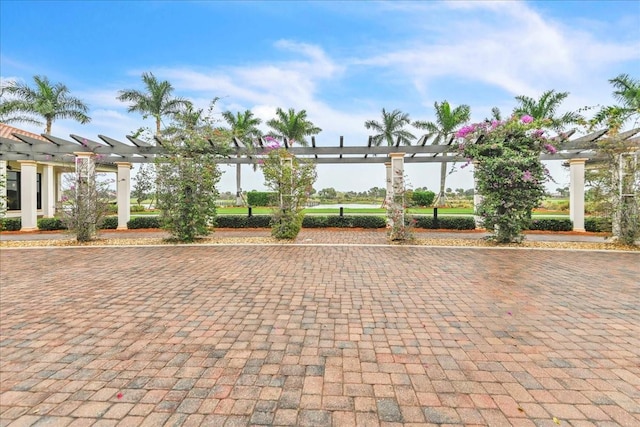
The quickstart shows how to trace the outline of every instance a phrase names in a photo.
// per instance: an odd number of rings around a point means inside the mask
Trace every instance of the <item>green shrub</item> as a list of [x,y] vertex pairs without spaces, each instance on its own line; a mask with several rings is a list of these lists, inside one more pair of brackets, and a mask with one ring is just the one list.
[[353,227],[353,216],[342,216],[344,217],[336,216],[327,216],[327,227],[331,227],[348,228]]
[[273,217],[271,223],[271,235],[278,239],[295,239],[301,229],[303,220],[303,214],[289,211],[285,211]]
[[528,228],[530,230],[553,231],[573,231],[573,224],[570,219],[556,218],[544,218],[542,219],[533,219],[531,223]]
[[67,229],[67,228],[63,221],[59,218],[42,218],[37,221],[38,229],[43,231],[62,230]]
[[586,231],[591,232],[612,232],[612,224],[610,218],[596,217],[591,217],[585,219],[584,223]]
[[102,229],[117,229],[118,225],[118,217],[116,216],[112,216],[108,217],[105,217],[100,227]]
[[302,227],[305,228],[322,228],[327,227],[328,217],[326,216],[308,215],[303,218]]
[[437,218],[437,223],[432,216],[414,216],[415,224],[415,228],[432,229],[440,229],[463,230],[471,230],[475,229],[475,219],[471,216],[442,216]]
[[384,217],[380,216],[366,215],[360,216],[354,216],[352,221],[353,227],[368,228],[386,228],[386,222]]
[[140,205],[131,205],[130,208],[130,212],[133,213],[144,212],[145,210],[144,206]]
[[249,206],[274,206],[278,204],[276,192],[259,192],[254,190],[247,193],[247,202]]
[[127,229],[135,229],[156,228],[161,228],[159,218],[155,216],[143,216],[134,218],[127,222]]
[[217,227],[222,228],[268,228],[271,224],[271,217],[267,215],[260,215],[249,217],[242,215],[221,215],[217,217]]
[[424,206],[424,207],[432,205],[435,197],[435,193],[431,191],[425,191],[417,190],[412,192],[411,199],[415,205],[420,206]]
[[21,218],[17,217],[19,218],[0,218],[0,231],[19,231],[21,228]]

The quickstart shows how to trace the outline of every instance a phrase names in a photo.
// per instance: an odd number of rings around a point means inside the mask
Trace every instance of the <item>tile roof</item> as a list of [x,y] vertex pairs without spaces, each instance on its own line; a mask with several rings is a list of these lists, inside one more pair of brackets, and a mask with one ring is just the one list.
[[8,125],[0,122],[0,137],[9,138],[7,139],[19,140],[11,134],[15,133],[27,136],[44,141],[45,142],[50,142],[40,135],[17,128]]

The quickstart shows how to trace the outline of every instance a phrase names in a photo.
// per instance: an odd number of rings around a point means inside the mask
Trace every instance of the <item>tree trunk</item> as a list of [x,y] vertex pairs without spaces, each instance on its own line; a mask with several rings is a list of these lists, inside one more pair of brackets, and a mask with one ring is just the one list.
[[48,135],[52,134],[51,133],[52,123],[52,119],[48,118],[46,120],[46,128],[45,133]]
[[156,118],[156,136],[159,136],[161,131],[161,120],[158,116],[158,118]]

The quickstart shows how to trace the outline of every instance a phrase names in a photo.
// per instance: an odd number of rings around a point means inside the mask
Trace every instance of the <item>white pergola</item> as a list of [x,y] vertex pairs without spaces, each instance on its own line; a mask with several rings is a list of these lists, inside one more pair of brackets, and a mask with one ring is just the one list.
[[[123,230],[130,218],[130,170],[133,163],[148,163],[169,154],[161,138],[155,138],[154,145],[127,135],[128,143],[100,134],[97,141],[71,134],[69,140],[49,135],[41,134],[46,141],[17,133],[12,133],[13,139],[0,137],[0,176],[6,176],[7,162],[17,162],[23,175],[21,182],[21,198],[24,202],[21,214],[23,231],[37,229],[37,220],[35,207],[36,191],[36,162],[58,162],[75,163],[77,158],[84,158],[102,165],[116,165],[117,174],[118,228]],[[315,136],[310,147],[292,147],[285,139],[284,146],[291,154],[318,164],[343,164],[384,163],[386,167],[387,193],[392,194],[397,177],[403,177],[404,163],[466,162],[466,159],[457,154],[452,137],[446,145],[428,145],[429,136],[423,136],[414,146],[400,146],[399,141],[393,146],[372,146],[371,136],[366,146],[345,146],[341,136],[338,146],[317,146]],[[575,231],[584,231],[584,197],[585,165],[587,161],[597,161],[603,159],[598,150],[598,143],[606,138],[607,128],[573,139],[574,130],[554,138],[558,150],[556,154],[540,153],[541,160],[569,162],[570,171],[570,215]],[[237,164],[237,187],[240,192],[240,164],[258,164],[268,151],[264,140],[259,139],[254,146],[248,147],[234,137],[226,154],[218,159],[219,164]],[[620,134],[616,137],[640,147],[640,127]],[[209,140],[211,153],[218,153],[220,145]],[[476,196],[474,202],[479,202]]]

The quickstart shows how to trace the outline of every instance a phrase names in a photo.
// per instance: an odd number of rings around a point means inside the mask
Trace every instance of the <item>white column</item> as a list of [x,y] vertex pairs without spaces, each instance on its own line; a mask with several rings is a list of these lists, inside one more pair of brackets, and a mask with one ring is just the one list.
[[239,162],[236,166],[236,205],[241,206],[243,203],[242,199],[241,178],[241,165]]
[[[404,192],[405,188],[404,181],[404,153],[390,153],[391,163],[391,173],[392,201],[396,207],[402,209],[400,219],[401,224],[404,224]],[[389,223],[393,225],[393,221]]]
[[394,196],[399,192],[403,192],[404,188],[404,153],[390,153],[391,161],[391,182],[392,192]]
[[474,216],[474,220],[477,229],[481,226],[482,218],[481,216],[475,214],[480,204],[482,203],[483,197],[478,190],[478,182],[476,172],[477,163],[474,162],[474,174],[473,178],[474,184],[474,194],[473,198]]
[[385,203],[386,203],[390,202],[393,196],[392,177],[391,166],[391,162],[386,162],[384,163],[386,170],[386,190]]
[[587,159],[581,158],[577,159],[570,159],[570,218],[573,223],[573,231],[585,231],[584,224],[585,209],[584,196],[585,190],[584,186],[585,178],[585,164]]
[[130,208],[131,186],[130,179],[131,163],[127,162],[114,162],[117,166],[117,197],[118,219],[118,225],[117,229],[127,229],[127,223],[130,219]]
[[44,165],[42,170],[41,181],[41,192],[42,210],[43,216],[49,218],[54,217],[55,213],[55,190],[53,165]]
[[6,212],[7,204],[7,161],[0,161],[0,216]]
[[26,160],[24,161],[18,161],[21,168],[21,185],[20,189],[21,211],[21,218],[22,226],[21,231],[30,231],[37,230],[37,162],[30,160]]

